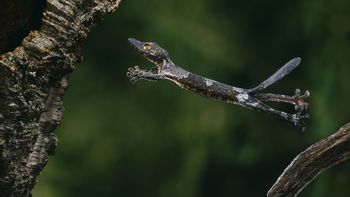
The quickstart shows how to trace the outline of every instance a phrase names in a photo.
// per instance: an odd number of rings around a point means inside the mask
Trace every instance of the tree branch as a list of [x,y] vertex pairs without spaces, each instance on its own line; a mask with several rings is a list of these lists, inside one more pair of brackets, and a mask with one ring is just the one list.
[[298,155],[284,171],[282,175],[278,178],[276,182],[267,193],[267,197],[291,197],[296,196],[317,176],[324,170],[329,168],[343,161],[350,159],[350,123],[348,123],[343,126],[334,134],[312,145],[307,149]]
[[[81,46],[90,31],[106,14],[114,11],[121,0],[48,0],[43,13],[42,24],[39,30],[32,30],[29,34],[15,50],[0,56],[0,195],[12,197],[23,196],[29,196],[36,182],[36,178],[48,161],[48,155],[53,154],[57,144],[57,139],[53,133],[54,129],[60,124],[63,116],[63,96],[68,83],[68,76],[74,69],[76,64],[81,61]],[[17,6],[23,6],[20,2]]]

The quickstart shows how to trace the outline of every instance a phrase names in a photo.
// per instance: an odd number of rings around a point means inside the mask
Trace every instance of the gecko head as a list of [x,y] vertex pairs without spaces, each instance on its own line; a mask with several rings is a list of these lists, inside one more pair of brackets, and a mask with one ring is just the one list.
[[164,60],[168,60],[169,58],[167,51],[160,47],[157,43],[151,42],[144,42],[137,40],[133,38],[129,38],[128,41],[131,46],[137,51],[150,61],[153,63],[159,65],[157,64],[163,63]]

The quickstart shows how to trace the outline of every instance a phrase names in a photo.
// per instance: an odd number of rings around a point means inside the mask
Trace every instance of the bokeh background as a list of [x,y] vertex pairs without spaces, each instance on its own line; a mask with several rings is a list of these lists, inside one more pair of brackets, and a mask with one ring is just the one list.
[[[66,112],[63,122],[56,132],[60,140],[55,156],[50,157],[49,163],[40,176],[33,193],[35,197],[87,197],[91,196],[148,197],[189,197],[264,196],[277,178],[296,155],[313,143],[331,134],[350,119],[350,113],[348,109],[350,72],[350,0],[297,0],[293,1],[283,0],[146,0],[124,0],[114,14],[110,15],[90,34],[84,47],[84,60],[71,76],[70,85],[65,97]],[[291,58],[299,56],[303,59],[302,65],[268,91],[278,93],[292,94],[296,88],[311,90],[310,105],[311,118],[306,133],[299,133],[293,125],[278,118],[231,105],[207,99],[185,91],[167,81],[153,82],[141,81],[132,85],[125,75],[128,67],[136,65],[148,68],[152,65],[130,48],[127,42],[128,36],[142,40],[155,41],[166,49],[175,63],[191,71],[219,81],[241,87],[253,87],[266,78]],[[322,173],[301,195],[305,197],[349,196],[350,164],[346,162]],[[276,106],[290,111],[290,107]]]

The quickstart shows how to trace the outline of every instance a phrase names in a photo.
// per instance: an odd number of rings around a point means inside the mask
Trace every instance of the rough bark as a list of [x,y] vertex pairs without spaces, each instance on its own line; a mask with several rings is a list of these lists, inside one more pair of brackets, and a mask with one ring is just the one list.
[[[62,101],[64,92],[68,84],[68,76],[74,69],[76,64],[81,61],[81,47],[82,43],[90,31],[106,14],[115,10],[121,0],[48,0],[42,15],[40,30],[32,30],[14,50],[0,56],[0,185],[0,196],[31,196],[31,191],[36,182],[36,178],[48,161],[48,156],[54,153],[58,141],[53,132],[60,123],[63,115],[63,105]],[[8,7],[17,12],[23,10],[19,8]],[[6,51],[6,47],[2,47],[2,51]],[[16,6],[24,6],[24,4],[17,4]],[[7,33],[0,33],[6,37]]]
[[36,1],[28,0],[0,0],[0,54],[11,51],[20,44],[21,40],[28,34],[30,30],[37,29],[41,26],[42,11],[46,5],[46,0],[34,0]]
[[313,180],[324,170],[338,164],[343,161],[350,159],[350,123],[348,123],[343,126],[334,134],[312,145],[307,149],[298,155],[285,170],[272,187],[268,192],[267,197],[291,197],[296,196]]
[[[76,64],[81,61],[81,46],[91,29],[108,13],[113,12],[119,4],[121,0],[49,0],[44,4],[37,5],[29,1],[13,0],[11,1],[1,1],[0,12],[0,53],[11,51],[0,56],[0,196],[16,197],[21,196],[31,196],[31,191],[35,184],[37,177],[48,161],[48,156],[54,154],[58,140],[53,132],[60,123],[63,116],[63,98],[64,92],[68,85],[69,74],[74,70]],[[336,133],[313,145],[297,156],[280,177],[268,193],[268,196],[295,196],[313,180],[323,170],[350,158],[350,122]],[[40,28],[36,30],[32,30],[22,41],[21,37],[34,28]],[[42,12],[43,5],[47,5]],[[41,21],[37,18],[42,15]],[[19,44],[15,49],[11,49]]]

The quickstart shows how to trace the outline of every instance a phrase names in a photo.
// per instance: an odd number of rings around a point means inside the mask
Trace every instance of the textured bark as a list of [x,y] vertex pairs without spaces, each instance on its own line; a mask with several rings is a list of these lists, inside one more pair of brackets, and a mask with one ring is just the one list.
[[296,196],[318,175],[324,170],[333,166],[343,161],[350,159],[350,122],[341,127],[338,131],[332,135],[312,145],[307,149],[298,155],[285,170],[283,173],[269,191],[267,195],[269,197],[291,197]]
[[[63,116],[63,98],[64,92],[68,85],[68,78],[77,63],[81,61],[81,46],[91,29],[108,13],[113,12],[119,4],[121,0],[50,0],[46,2],[37,0],[38,5],[29,0],[0,1],[0,53],[11,51],[0,56],[0,196],[16,197],[21,196],[31,196],[31,191],[35,184],[37,177],[48,161],[48,156],[54,154],[58,141],[53,132],[60,123]],[[350,158],[350,122],[336,133],[313,145],[296,157],[269,191],[267,196],[295,196],[323,170]],[[30,33],[22,40],[22,36],[27,34],[32,29]],[[42,20],[38,19],[42,14]],[[20,45],[13,49],[21,41]],[[39,28],[37,31],[32,28]]]
[[[48,156],[54,153],[58,141],[52,131],[60,124],[63,114],[63,105],[62,101],[64,92],[68,84],[68,75],[73,71],[76,64],[81,61],[81,45],[90,31],[106,14],[115,10],[121,0],[48,0],[42,16],[40,30],[32,30],[14,50],[0,56],[0,186],[0,196],[31,196],[31,191],[36,182],[36,178],[48,161]],[[12,35],[11,28],[1,29],[2,43],[6,43],[6,35]],[[7,7],[13,11],[20,12],[26,4],[13,4],[19,8]],[[30,23],[30,15],[25,15],[22,20]],[[5,52],[9,45],[4,44],[1,48]],[[2,11],[7,8],[1,7]]]
[[0,0],[0,54],[11,51],[20,44],[21,40],[28,34],[30,30],[37,29],[41,26],[41,20],[42,12],[46,4],[46,0]]

